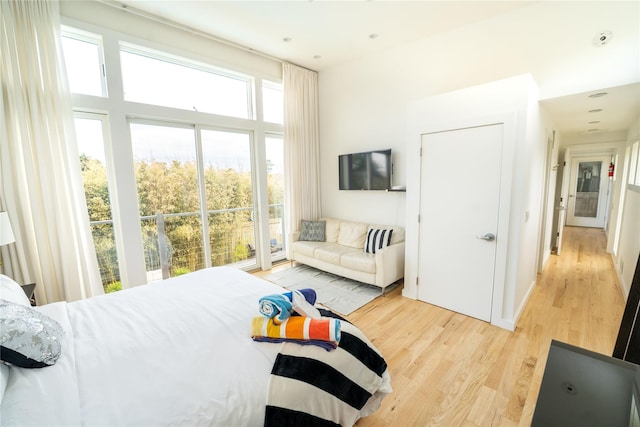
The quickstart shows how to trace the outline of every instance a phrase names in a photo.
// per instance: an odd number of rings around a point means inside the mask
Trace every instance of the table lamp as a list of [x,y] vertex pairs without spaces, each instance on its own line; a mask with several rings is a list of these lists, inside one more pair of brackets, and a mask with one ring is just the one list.
[[7,212],[0,212],[0,246],[9,244],[15,242],[15,238],[12,229],[8,214]]

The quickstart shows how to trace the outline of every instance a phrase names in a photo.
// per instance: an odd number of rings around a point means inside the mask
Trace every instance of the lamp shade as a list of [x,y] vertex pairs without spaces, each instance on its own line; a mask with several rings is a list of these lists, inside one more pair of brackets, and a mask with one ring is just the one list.
[[0,246],[8,244],[15,242],[15,238],[10,224],[9,217],[7,212],[0,212]]

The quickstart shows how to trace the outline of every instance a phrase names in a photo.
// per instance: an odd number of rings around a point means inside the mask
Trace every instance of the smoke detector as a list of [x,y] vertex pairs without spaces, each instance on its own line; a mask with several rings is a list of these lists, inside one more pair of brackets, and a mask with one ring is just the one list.
[[603,46],[610,42],[610,41],[612,37],[612,32],[607,30],[606,30],[599,33],[594,36],[593,41],[594,46],[599,47]]

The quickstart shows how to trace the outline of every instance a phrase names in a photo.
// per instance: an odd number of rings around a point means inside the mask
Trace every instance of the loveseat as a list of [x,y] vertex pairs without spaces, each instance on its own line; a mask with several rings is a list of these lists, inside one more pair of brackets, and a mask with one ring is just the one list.
[[403,227],[352,222],[329,218],[322,218],[317,221],[301,221],[301,230],[290,235],[289,258],[293,261],[305,264],[330,273],[380,287],[384,289],[404,276],[405,235]]

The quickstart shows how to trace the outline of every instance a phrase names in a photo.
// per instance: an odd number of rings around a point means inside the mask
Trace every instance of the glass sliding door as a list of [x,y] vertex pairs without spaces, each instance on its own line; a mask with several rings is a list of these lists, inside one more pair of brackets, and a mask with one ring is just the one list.
[[276,135],[267,135],[265,139],[265,144],[267,171],[268,201],[269,217],[269,231],[272,260],[284,259],[285,255],[284,206],[284,164],[283,141],[282,136]]
[[202,129],[200,133],[202,147],[203,169],[210,256],[212,266],[240,263],[244,266],[256,265],[256,231],[253,190],[253,180],[251,150],[251,135],[246,133]]
[[110,292],[121,289],[120,276],[116,246],[108,180],[107,175],[107,165],[105,153],[106,115],[76,112],[74,116],[74,120],[78,150],[90,224],[103,285],[105,292]]
[[148,281],[152,281],[183,274],[203,268],[205,264],[203,250],[202,221],[201,221],[195,134],[194,127],[146,122],[130,122],[130,128],[146,267]]

